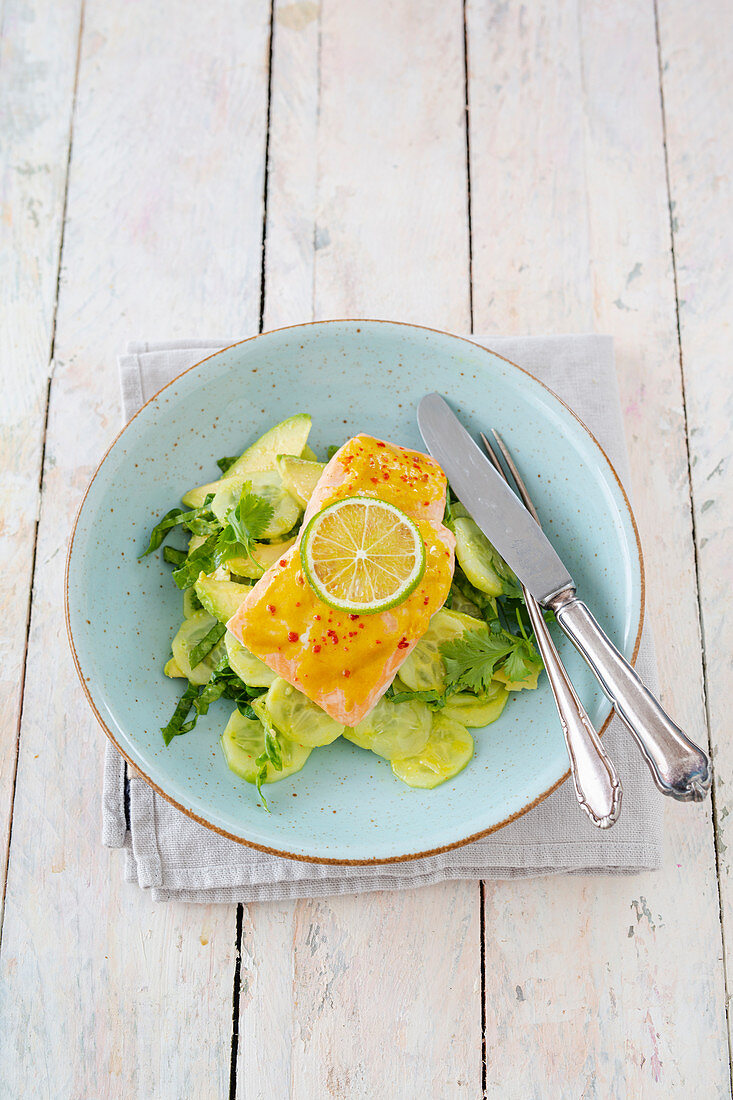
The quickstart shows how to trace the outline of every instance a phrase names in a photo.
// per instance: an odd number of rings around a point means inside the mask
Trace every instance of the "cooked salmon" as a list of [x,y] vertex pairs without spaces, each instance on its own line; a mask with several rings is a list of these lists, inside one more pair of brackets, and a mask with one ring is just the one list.
[[300,538],[270,567],[251,590],[227,626],[243,645],[340,723],[355,726],[383,695],[399,668],[428,627],[431,616],[444,604],[453,577],[455,536],[443,524],[447,485],[446,477],[435,461],[424,454],[361,434],[348,441],[329,461],[308,503],[301,532],[310,518],[334,501],[356,495],[369,495],[397,506],[417,524],[426,546],[426,569],[418,585],[402,603],[382,613],[358,615],[332,609],[317,596],[302,571],[299,552]]

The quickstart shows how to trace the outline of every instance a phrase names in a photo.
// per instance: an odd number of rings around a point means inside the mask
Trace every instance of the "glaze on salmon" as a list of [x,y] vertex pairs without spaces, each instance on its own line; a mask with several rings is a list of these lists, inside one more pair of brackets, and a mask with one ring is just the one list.
[[257,582],[226,626],[243,645],[340,723],[353,727],[368,713],[385,692],[399,668],[428,627],[431,616],[443,605],[452,582],[455,538],[443,524],[447,484],[443,471],[430,456],[361,434],[348,441],[329,461],[308,503],[301,532],[311,517],[333,502],[353,495],[366,495],[389,502],[404,511],[417,525],[425,543],[426,569],[418,585],[402,603],[382,613],[358,615],[332,609],[317,596],[302,573],[299,551],[300,538]]

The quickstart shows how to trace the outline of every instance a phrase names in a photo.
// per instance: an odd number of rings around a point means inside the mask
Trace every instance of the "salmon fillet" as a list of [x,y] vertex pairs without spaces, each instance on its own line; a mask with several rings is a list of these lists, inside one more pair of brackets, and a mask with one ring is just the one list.
[[302,531],[311,517],[333,502],[354,495],[369,495],[397,506],[417,524],[426,546],[426,568],[419,584],[402,603],[386,611],[368,615],[356,615],[332,609],[317,596],[302,571],[299,552],[300,536],[289,550],[269,568],[252,589],[226,627],[243,645],[341,724],[355,726],[383,695],[399,668],[428,627],[431,616],[444,604],[452,581],[455,537],[442,523],[448,482],[442,470],[430,456],[361,434],[348,441],[327,464],[306,509]]

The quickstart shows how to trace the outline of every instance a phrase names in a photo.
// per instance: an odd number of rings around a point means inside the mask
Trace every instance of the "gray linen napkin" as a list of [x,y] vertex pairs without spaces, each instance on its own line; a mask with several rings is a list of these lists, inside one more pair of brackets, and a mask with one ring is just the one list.
[[[413,887],[451,879],[510,878],[556,873],[625,873],[657,868],[662,862],[662,799],[654,787],[645,765],[618,720],[613,720],[603,739],[619,770],[625,790],[622,817],[609,833],[594,829],[577,806],[571,784],[566,783],[539,806],[493,835],[436,856],[382,866],[337,866],[313,864],[271,856],[229,840],[199,825],[155,793],[141,778],[130,773],[110,742],[106,747],[103,806],[103,844],[126,849],[126,879],[152,891],[153,899],[207,903],[270,900]],[[628,486],[628,465],[610,337],[589,335],[538,337],[471,337],[531,371],[567,401],[595,434]],[[126,419],[177,374],[230,342],[195,340],[163,343],[132,343],[119,361],[123,405]],[[651,637],[645,628],[637,666],[642,677],[654,688],[656,679]]]

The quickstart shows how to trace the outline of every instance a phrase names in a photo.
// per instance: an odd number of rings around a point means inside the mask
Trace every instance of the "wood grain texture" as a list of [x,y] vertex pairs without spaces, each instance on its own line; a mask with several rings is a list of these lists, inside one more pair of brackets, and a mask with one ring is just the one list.
[[32,567],[40,493],[39,485],[65,195],[76,62],[81,13],[79,0],[21,2],[7,1],[2,12],[3,33],[0,48],[0,116],[3,120],[3,168],[0,184],[0,286],[0,382],[4,399],[0,405],[0,586],[0,615],[3,625],[0,635],[0,898],[3,892],[15,771]]
[[[331,316],[389,316],[466,330],[470,328],[461,13],[458,3],[327,3],[277,4],[275,14],[266,263],[265,327]],[[480,923],[478,883],[458,882],[420,890],[299,901],[291,905],[250,905],[244,927],[242,995],[239,1024],[238,1096],[311,1098],[480,1097],[481,1089]]]
[[733,531],[733,388],[731,384],[730,346],[733,293],[730,270],[733,205],[733,104],[730,91],[733,80],[733,24],[724,9],[711,5],[695,11],[675,0],[659,3],[659,27],[673,234],[679,302],[680,337],[685,390],[709,720],[714,761],[720,885],[729,997],[733,972],[733,886],[729,820],[733,809],[733,751],[729,734],[730,703],[733,696],[733,621],[730,602],[731,546]]
[[[653,8],[635,0],[611,6],[569,1],[552,6],[468,4],[475,326],[479,331],[565,331],[593,329],[614,334],[632,468],[632,485],[646,558],[649,616],[659,642],[659,664],[665,702],[696,739],[706,740],[683,404],[680,376]],[[715,866],[709,806],[667,806],[667,856],[663,872],[628,879],[570,879],[486,884],[488,1096],[728,1096],[729,1080]]]
[[258,327],[270,6],[265,3],[203,5],[173,1],[152,5],[102,0],[86,5],[56,336],[56,370],[51,393],[36,571],[0,975],[0,1095],[16,1097],[218,1097],[228,1094],[236,913],[233,907],[154,906],[138,888],[123,885],[121,856],[99,848],[99,809],[104,738],[82,696],[68,651],[63,623],[63,567],[68,533],[85,484],[121,422],[115,357],[130,337],[229,333]]

